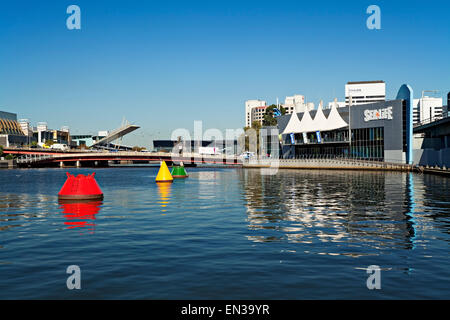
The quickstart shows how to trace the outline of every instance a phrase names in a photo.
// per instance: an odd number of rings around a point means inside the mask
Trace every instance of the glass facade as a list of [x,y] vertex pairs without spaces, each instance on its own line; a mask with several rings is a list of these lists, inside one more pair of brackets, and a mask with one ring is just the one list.
[[317,157],[342,157],[361,158],[379,161],[384,161],[384,127],[374,127],[376,128],[352,129],[351,144],[348,138],[349,133],[347,129],[338,131],[326,132],[317,133],[297,134],[294,135],[294,143],[292,143],[290,135],[287,135],[285,143],[294,146],[295,154],[294,158]]
[[384,161],[384,127],[377,127],[375,128],[353,129],[352,132],[351,151],[350,153],[352,158],[366,158],[374,160]]

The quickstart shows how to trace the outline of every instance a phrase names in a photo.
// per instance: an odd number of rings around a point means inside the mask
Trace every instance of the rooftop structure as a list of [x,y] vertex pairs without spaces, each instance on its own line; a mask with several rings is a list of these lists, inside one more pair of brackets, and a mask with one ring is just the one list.
[[107,146],[112,142],[140,128],[139,126],[126,123],[128,124],[125,124],[119,128],[114,130],[109,133],[103,138],[99,140],[94,142],[91,147],[103,147]]
[[346,105],[358,105],[371,103],[385,101],[386,95],[386,86],[384,81],[379,80],[375,81],[366,81],[348,82],[345,86],[345,93]]

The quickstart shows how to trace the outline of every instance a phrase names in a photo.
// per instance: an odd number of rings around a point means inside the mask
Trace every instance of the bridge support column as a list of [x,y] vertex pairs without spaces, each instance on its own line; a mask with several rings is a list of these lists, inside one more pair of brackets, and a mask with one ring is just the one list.
[[61,160],[59,164],[62,169],[64,166],[64,162],[62,161]]
[[77,168],[81,167],[81,164],[79,160],[77,161],[76,162],[76,166]]

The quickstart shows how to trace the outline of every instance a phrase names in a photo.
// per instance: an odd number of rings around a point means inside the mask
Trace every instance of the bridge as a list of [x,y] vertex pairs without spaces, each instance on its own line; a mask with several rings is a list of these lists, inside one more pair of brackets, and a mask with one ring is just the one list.
[[181,162],[188,166],[194,166],[203,164],[236,166],[243,166],[241,161],[237,156],[223,155],[204,155],[196,153],[185,153],[179,154],[164,152],[141,152],[119,151],[96,151],[78,150],[64,151],[29,148],[4,148],[3,153],[17,155],[17,165],[21,167],[66,166],[108,166],[111,164],[155,164],[165,160],[169,164],[177,164]]
[[425,166],[448,168],[450,167],[450,120],[449,113],[446,111],[441,119],[432,119],[433,121],[426,120],[418,124],[413,128],[414,136],[414,163]]

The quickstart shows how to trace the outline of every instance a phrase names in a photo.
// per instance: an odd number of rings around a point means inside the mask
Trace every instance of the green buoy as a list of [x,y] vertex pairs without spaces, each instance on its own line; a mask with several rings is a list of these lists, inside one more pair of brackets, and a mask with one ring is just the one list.
[[173,166],[172,171],[171,173],[173,178],[187,178],[188,176],[186,171],[183,165],[179,166]]

